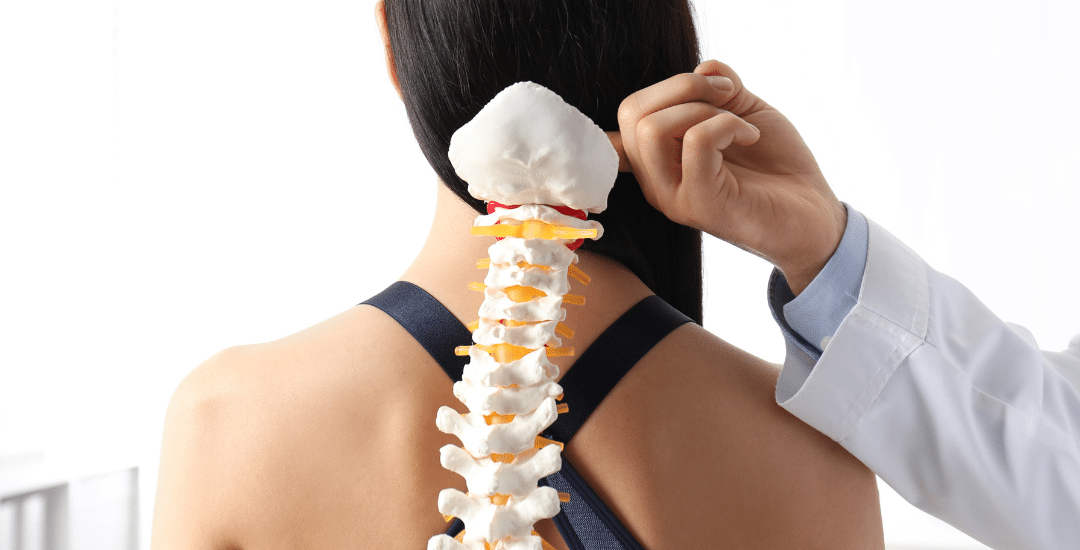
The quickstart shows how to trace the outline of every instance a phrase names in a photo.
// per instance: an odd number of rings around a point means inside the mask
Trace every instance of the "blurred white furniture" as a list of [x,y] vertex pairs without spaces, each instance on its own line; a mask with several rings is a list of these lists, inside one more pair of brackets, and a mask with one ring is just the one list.
[[136,550],[138,538],[138,468],[130,464],[105,464],[71,453],[53,457],[36,453],[0,458],[0,550]]

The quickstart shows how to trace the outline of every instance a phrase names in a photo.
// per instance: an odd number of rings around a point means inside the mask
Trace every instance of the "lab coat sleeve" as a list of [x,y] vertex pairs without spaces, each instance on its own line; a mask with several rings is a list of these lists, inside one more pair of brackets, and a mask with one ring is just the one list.
[[1060,353],[1040,351],[1028,331],[1000,320],[960,283],[936,271],[893,236],[868,219],[867,257],[857,301],[816,358],[804,339],[800,346],[786,330],[788,353],[777,389],[778,404],[841,444],[912,504],[946,521],[989,546],[1001,550],[1058,550],[1080,548],[1080,334]]

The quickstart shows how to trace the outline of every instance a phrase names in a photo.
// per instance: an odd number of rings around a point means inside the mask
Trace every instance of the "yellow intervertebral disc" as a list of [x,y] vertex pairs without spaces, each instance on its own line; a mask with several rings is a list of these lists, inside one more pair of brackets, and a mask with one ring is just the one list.
[[515,455],[511,453],[491,453],[490,458],[495,462],[508,463],[512,463],[515,459]]
[[[519,303],[529,302],[534,299],[548,296],[545,292],[536,288],[517,285],[500,289],[513,301]],[[584,296],[569,294],[562,295],[563,303],[575,305],[584,305],[585,301]],[[483,293],[487,287],[484,283],[474,282],[468,284],[468,289]]]
[[505,424],[512,422],[516,415],[514,414],[507,414],[505,415],[493,412],[493,413],[484,416],[485,421],[488,425]]
[[574,240],[586,238],[596,238],[597,230],[593,229],[578,229],[560,225],[549,224],[539,220],[527,220],[519,225],[501,224],[486,226],[475,226],[471,228],[472,234],[499,237],[512,237],[528,239],[540,239],[553,240],[557,239]]
[[514,302],[521,303],[531,301],[536,298],[545,297],[548,295],[543,291],[532,287],[517,285],[508,287],[502,289],[505,294]]
[[[522,358],[529,353],[536,350],[528,348],[504,343],[500,343],[490,346],[474,344],[480,349],[489,353],[498,363],[508,363]],[[574,348],[564,348],[544,347],[548,357],[563,356],[573,356],[575,352]],[[455,350],[455,354],[459,356],[465,356],[469,355],[470,346],[458,346]]]

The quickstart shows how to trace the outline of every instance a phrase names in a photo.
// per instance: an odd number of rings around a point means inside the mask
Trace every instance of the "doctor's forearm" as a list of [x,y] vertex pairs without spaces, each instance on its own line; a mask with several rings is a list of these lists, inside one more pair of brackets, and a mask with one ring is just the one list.
[[841,321],[819,357],[810,343],[817,335],[805,334],[799,344],[787,333],[789,354],[777,388],[777,401],[798,417],[838,441],[911,502],[995,548],[1062,548],[1074,546],[1080,533],[1080,439],[1080,337],[1068,354],[1043,353],[986,309],[964,286],[935,271],[880,227],[870,223],[867,261],[858,302]]

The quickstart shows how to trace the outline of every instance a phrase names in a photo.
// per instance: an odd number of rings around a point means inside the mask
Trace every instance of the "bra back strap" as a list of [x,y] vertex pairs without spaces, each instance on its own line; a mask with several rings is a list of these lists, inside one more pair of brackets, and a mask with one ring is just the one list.
[[437,362],[451,380],[456,381],[462,378],[463,369],[470,357],[455,356],[455,348],[472,344],[471,333],[445,306],[423,289],[409,282],[397,281],[380,293],[361,303],[379,308],[391,317],[410,333]]
[[692,320],[659,297],[654,295],[642,300],[627,311],[599,336],[577,360],[573,366],[559,382],[565,392],[563,402],[569,405],[569,411],[560,415],[545,433],[553,440],[568,443],[593,412],[627,372],[650,350],[676,328]]

